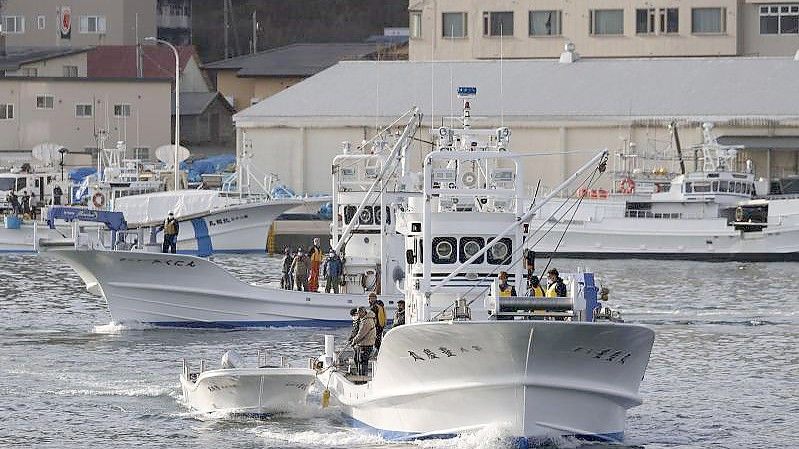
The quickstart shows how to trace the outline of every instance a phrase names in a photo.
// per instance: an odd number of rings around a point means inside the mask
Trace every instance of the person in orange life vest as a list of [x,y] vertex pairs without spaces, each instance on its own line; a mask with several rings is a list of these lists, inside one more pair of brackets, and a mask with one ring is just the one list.
[[320,269],[323,258],[323,255],[320,246],[320,238],[313,238],[313,244],[308,254],[311,264],[310,269],[310,273],[308,281],[309,291],[318,292]]

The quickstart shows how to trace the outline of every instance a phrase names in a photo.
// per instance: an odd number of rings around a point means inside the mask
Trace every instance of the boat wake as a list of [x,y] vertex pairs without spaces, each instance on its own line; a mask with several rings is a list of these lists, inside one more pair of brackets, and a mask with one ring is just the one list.
[[129,331],[140,331],[154,328],[153,326],[138,322],[119,322],[111,321],[110,323],[103,325],[98,325],[93,327],[91,333],[103,335],[114,335]]
[[47,391],[48,394],[59,396],[115,396],[138,397],[172,397],[176,394],[174,388],[170,388],[154,386],[137,387],[127,388],[115,388],[109,385],[108,388],[90,389],[86,388],[82,389],[74,389],[52,390]]

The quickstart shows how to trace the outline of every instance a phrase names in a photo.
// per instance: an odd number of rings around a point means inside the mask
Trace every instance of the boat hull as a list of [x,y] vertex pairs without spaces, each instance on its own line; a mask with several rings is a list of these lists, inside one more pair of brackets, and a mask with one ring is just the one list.
[[180,378],[184,401],[191,408],[202,413],[223,412],[221,413],[270,414],[285,412],[298,405],[304,404],[309,390],[315,380],[315,372],[310,369],[286,368],[232,368],[207,371],[199,375],[196,382],[191,382],[182,374]]
[[372,382],[356,386],[337,371],[320,373],[320,382],[327,386],[346,414],[362,425],[376,430],[386,438],[415,438],[449,436],[492,426],[503,426],[512,437],[541,438],[570,435],[589,438],[620,440],[623,436],[627,408],[641,404],[638,389],[648,362],[654,338],[653,331],[643,326],[603,323],[585,323],[554,321],[469,321],[410,324],[393,329],[384,336],[380,352],[374,364]]
[[[105,298],[113,320],[120,322],[139,322],[165,327],[250,327],[273,326],[347,326],[351,324],[349,311],[352,307],[369,305],[364,294],[331,294],[285,290],[267,286],[257,286],[243,282],[209,260],[193,256],[139,252],[61,249],[47,253],[65,261],[79,274],[90,291]],[[384,295],[383,299],[390,314],[398,297]]]

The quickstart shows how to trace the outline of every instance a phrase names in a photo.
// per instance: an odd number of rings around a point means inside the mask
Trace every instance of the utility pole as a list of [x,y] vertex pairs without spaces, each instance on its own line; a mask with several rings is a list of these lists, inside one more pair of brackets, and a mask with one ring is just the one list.
[[253,10],[252,17],[252,42],[251,53],[257,53],[258,49],[257,44],[257,33],[258,29],[257,16],[257,10]]
[[228,0],[223,0],[223,16],[224,38],[224,58],[227,59],[230,57],[229,52],[229,21]]

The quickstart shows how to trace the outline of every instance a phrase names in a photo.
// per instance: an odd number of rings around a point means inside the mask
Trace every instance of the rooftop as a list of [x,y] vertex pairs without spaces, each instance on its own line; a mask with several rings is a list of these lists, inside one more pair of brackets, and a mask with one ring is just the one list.
[[[180,96],[181,116],[201,115],[218,97],[231,111],[231,113],[236,111],[224,97],[218,92],[181,92]],[[175,115],[174,96],[172,96],[171,107],[172,115]]]
[[19,69],[21,65],[72,55],[89,51],[92,47],[18,47],[10,46],[6,48],[6,56],[0,57],[0,70],[9,71],[15,71]]
[[593,120],[601,119],[628,120],[675,118],[704,120],[753,119],[775,120],[799,118],[799,89],[794,88],[799,75],[799,63],[791,58],[712,58],[626,59],[583,59],[571,64],[560,63],[556,60],[462,61],[434,61],[342,62],[235,115],[234,120],[240,124],[287,123],[292,119],[351,121],[380,117],[387,120],[396,117],[414,105],[419,107],[429,122],[432,114],[437,119],[460,115],[461,106],[452,86],[477,86],[478,94],[472,105],[473,118],[502,117],[507,121]]
[[300,43],[264,51],[249,55],[245,55],[205,64],[203,68],[211,70],[238,70],[238,76],[311,76],[343,60],[351,60],[364,59],[378,50],[378,45],[371,43]]
[[[132,78],[137,76],[136,45],[109,45],[107,46],[97,46],[87,54],[87,73],[89,77],[125,77]],[[142,65],[144,78],[174,78],[175,61],[174,54],[170,48],[160,45],[142,45]],[[178,49],[181,71],[185,68],[187,63],[192,57],[196,57],[196,52],[193,46],[179,46]]]

